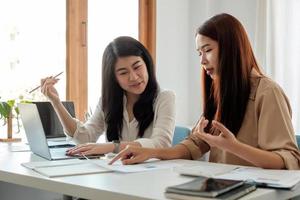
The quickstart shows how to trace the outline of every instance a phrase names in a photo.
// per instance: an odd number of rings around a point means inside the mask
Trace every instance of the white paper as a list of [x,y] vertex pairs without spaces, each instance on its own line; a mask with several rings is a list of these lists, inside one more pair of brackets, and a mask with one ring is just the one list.
[[238,166],[221,164],[211,163],[199,162],[199,164],[193,164],[185,165],[178,167],[174,168],[174,171],[184,175],[198,176],[211,177],[229,172],[239,167]]
[[296,185],[300,180],[300,170],[278,170],[264,169],[255,167],[251,167],[239,166],[215,163],[207,163],[199,162],[199,164],[190,165],[186,165],[173,169],[177,172],[181,174],[188,175],[201,176],[232,180],[236,180],[253,181],[257,183],[268,187],[283,188],[289,189]]
[[300,171],[298,170],[274,170],[266,169],[241,167],[230,172],[221,175],[215,176],[218,178],[228,179],[235,180],[246,180],[255,181],[256,183],[267,184],[265,185],[271,187],[284,188],[291,188],[295,185],[300,181]]
[[90,160],[93,162],[103,167],[114,171],[126,173],[139,172],[149,171],[153,170],[166,169],[171,169],[175,167],[181,166],[182,165],[171,161],[161,161],[156,159],[152,159],[140,164],[128,165],[123,165],[121,161],[120,160],[116,161],[113,165],[108,165],[108,162],[111,160]]
[[79,164],[85,162],[84,160],[74,159],[69,159],[65,160],[49,161],[40,161],[32,162],[22,163],[21,165],[30,169],[32,169],[42,167],[52,167],[59,166],[74,165]]
[[82,163],[73,165],[66,165],[47,167],[42,167],[34,168],[34,172],[35,171],[39,173],[48,177],[54,177],[69,176],[80,175],[91,174],[100,173],[111,172],[111,170],[107,169],[104,168],[94,164],[87,162]]

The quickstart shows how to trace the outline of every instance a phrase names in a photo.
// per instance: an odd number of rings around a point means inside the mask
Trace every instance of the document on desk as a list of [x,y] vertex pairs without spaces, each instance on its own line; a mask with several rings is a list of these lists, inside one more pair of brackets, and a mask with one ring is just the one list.
[[202,176],[210,178],[214,177],[221,174],[226,174],[226,173],[236,169],[239,167],[235,165],[222,164],[218,163],[200,162],[196,164],[195,163],[181,166],[177,167],[174,168],[174,171],[184,175],[198,176]]
[[68,160],[64,160],[46,161],[37,161],[33,162],[21,163],[21,165],[27,168],[31,169],[43,167],[53,167],[60,166],[73,165],[80,164],[84,162],[84,160],[76,159],[66,159]]
[[107,169],[94,164],[92,163],[87,162],[83,163],[74,165],[54,166],[55,167],[44,167],[34,168],[33,170],[45,176],[52,178],[56,177],[69,176],[80,175],[93,174],[109,172],[112,172],[112,170]]
[[300,171],[298,170],[276,170],[266,169],[241,167],[241,168],[236,169],[221,175],[216,176],[219,178],[221,178],[233,180],[252,180],[258,184],[258,186],[261,185],[267,187],[279,188],[286,189],[290,189],[298,183],[300,182]]
[[114,171],[126,173],[141,172],[154,170],[167,169],[173,169],[174,167],[178,167],[183,165],[181,164],[170,161],[163,161],[156,159],[151,159],[147,161],[146,161],[143,163],[131,165],[123,165],[121,161],[119,160],[114,163],[115,164],[109,165],[108,164],[109,160],[93,160],[93,162],[103,167]]
[[286,189],[290,189],[298,183],[300,182],[300,170],[275,170],[265,169],[254,167],[248,167],[231,165],[212,163],[206,163],[200,162],[202,163],[197,164],[179,167],[175,168],[174,170],[179,173],[184,175],[199,176],[210,177],[222,179],[233,180],[242,180],[247,181],[247,180],[256,182],[258,186],[260,185],[265,187],[269,187]]
[[110,160],[104,159],[89,159],[85,160],[74,159],[70,160],[46,161],[34,162],[22,163],[22,165],[39,173],[45,176],[53,178],[54,177],[68,176],[89,174],[98,173],[111,172],[116,171],[114,172],[130,173],[147,171],[163,169],[172,169],[175,167],[183,166],[181,164],[170,161],[161,161],[157,159],[151,159],[145,162],[140,164],[130,165],[123,165],[121,161],[117,161],[112,165],[107,165]]
[[92,174],[99,173],[112,172],[112,170],[105,168],[86,160],[73,159],[71,160],[45,161],[35,162],[22,163],[23,166],[33,170],[41,174],[42,175],[52,178],[56,177],[69,176],[79,175]]

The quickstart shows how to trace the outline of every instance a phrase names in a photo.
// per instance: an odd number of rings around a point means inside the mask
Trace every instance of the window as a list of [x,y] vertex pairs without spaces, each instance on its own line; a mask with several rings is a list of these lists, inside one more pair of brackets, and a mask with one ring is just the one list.
[[[155,57],[155,14],[156,0],[129,0],[125,1],[121,0],[104,1],[88,0],[68,0],[64,1],[60,0],[48,0],[50,1],[30,0],[24,1],[20,0],[0,1],[0,48],[1,54],[0,65],[1,75],[0,82],[1,86],[0,95],[3,99],[15,98],[21,94],[26,97],[38,99],[45,98],[38,91],[31,95],[26,92],[38,85],[41,77],[45,77],[51,75],[64,71],[57,86],[58,91],[62,100],[67,99],[75,102],[76,110],[76,114],[79,119],[83,119],[84,114],[87,110],[87,97],[88,93],[87,82],[87,62],[89,62],[91,69],[98,70],[93,73],[100,73],[94,77],[90,76],[89,86],[100,89],[94,95],[95,97],[88,98],[94,102],[88,103],[92,105],[98,100],[101,89],[100,80],[101,82],[101,57],[103,49],[97,43],[100,38],[104,46],[111,40],[118,35],[130,35],[136,38],[138,37]],[[89,44],[86,46],[86,26],[88,26]],[[89,25],[87,22],[87,15],[88,3],[89,2],[90,18]],[[98,19],[104,11],[110,11],[103,17],[108,20]],[[89,53],[90,55],[89,61],[87,61],[87,46],[90,45]],[[102,35],[109,30],[112,30],[109,35]],[[102,4],[103,2],[108,5],[105,10]],[[94,93],[95,89],[91,88],[90,94]],[[116,26],[111,26],[111,24],[116,24]],[[100,34],[95,36],[92,34]]]
[[[65,47],[66,33],[66,24],[65,20],[66,12],[66,2],[59,0],[44,1],[36,0],[29,0],[25,1],[19,0],[12,0],[8,1],[0,1],[0,53],[1,51],[0,68],[1,74],[0,83],[1,87],[0,94],[2,100],[16,98],[22,95],[30,99],[38,99],[45,98],[38,91],[31,94],[27,92],[39,85],[41,77],[53,75],[65,70],[66,46]],[[61,99],[65,99],[66,88],[65,81],[65,72],[60,77],[61,80],[57,86]],[[53,13],[55,10],[55,16]]]
[[93,0],[89,0],[88,3],[88,107],[93,110],[96,106],[98,102],[101,95],[101,87],[102,55],[105,48],[113,39],[119,36],[130,36],[138,39],[138,0],[115,0],[105,1]]

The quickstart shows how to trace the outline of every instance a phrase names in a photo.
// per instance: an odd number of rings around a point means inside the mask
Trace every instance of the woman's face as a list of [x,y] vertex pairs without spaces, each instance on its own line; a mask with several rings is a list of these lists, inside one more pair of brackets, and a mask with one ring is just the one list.
[[219,50],[218,43],[210,38],[199,34],[197,34],[196,39],[196,48],[199,54],[200,60],[200,62],[202,66],[208,75],[213,79],[215,78],[217,74],[217,70],[219,66]]
[[149,78],[147,68],[145,63],[141,57],[137,56],[128,56],[124,57],[119,57],[117,60],[115,67],[115,75],[118,82],[120,86],[126,93],[126,94],[130,94],[139,95],[143,93],[147,85]]

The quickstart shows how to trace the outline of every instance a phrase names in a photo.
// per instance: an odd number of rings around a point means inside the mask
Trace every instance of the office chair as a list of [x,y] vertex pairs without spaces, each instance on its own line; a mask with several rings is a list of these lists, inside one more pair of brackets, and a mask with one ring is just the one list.
[[296,133],[296,140],[299,150],[300,148],[300,135],[297,135]]
[[176,126],[175,129],[172,142],[172,146],[174,146],[179,143],[183,140],[189,135],[191,130],[189,128],[180,126]]

